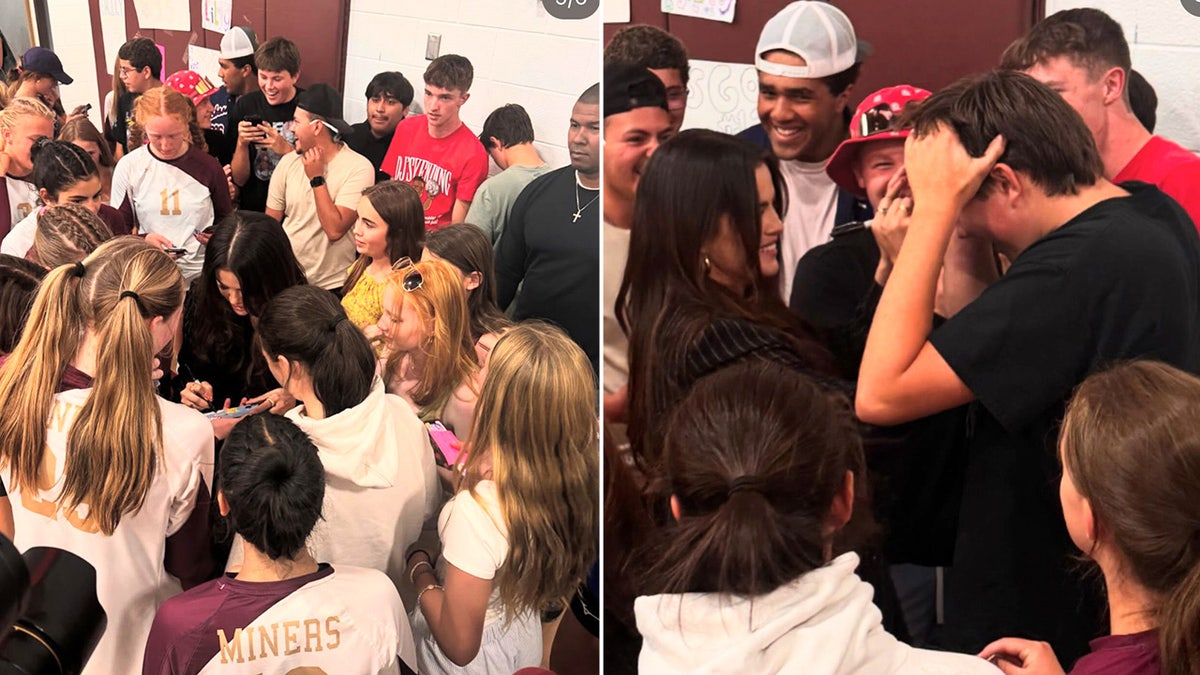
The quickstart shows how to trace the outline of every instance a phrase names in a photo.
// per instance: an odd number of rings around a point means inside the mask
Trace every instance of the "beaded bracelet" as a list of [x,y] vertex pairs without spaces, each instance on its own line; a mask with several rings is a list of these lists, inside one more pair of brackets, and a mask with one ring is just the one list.
[[429,567],[432,574],[434,568],[430,562],[426,560],[427,561],[419,561],[410,571],[410,581],[414,586],[416,583],[415,579],[417,571],[421,565],[425,565]]
[[424,588],[418,593],[417,600],[417,606],[420,607],[421,600],[424,594],[429,591],[435,589],[440,590],[444,592],[445,590],[443,586],[439,584],[430,584]]

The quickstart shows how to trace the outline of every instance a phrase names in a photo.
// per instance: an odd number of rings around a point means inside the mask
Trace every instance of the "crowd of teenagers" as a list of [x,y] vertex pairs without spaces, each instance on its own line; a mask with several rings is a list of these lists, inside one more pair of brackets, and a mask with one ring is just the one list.
[[1098,9],[1066,9],[1040,21],[999,55],[997,67],[932,92],[903,82],[869,93],[853,88],[871,53],[843,12],[822,1],[790,2],[764,24],[754,53],[760,123],[736,136],[683,127],[688,105],[688,56],[679,39],[650,25],[619,29],[606,45],[604,69],[604,668],[611,673],[947,673],[1196,675],[1200,668],[1200,157],[1153,133],[1157,100],[1152,87],[1133,71],[1122,26]]
[[300,50],[283,36],[259,43],[252,29],[234,26],[220,42],[220,88],[190,70],[162,77],[162,55],[151,39],[135,38],[120,47],[102,132],[79,110],[63,113],[58,85],[72,83],[54,52],[37,46],[24,54],[0,110],[0,403],[0,532],[24,551],[41,545],[66,549],[92,564],[107,623],[84,674],[237,672],[428,673],[598,672],[599,644],[599,83],[582,92],[564,121],[570,165],[554,168],[540,158],[528,113],[516,103],[495,110],[476,135],[459,118],[474,77],[470,60],[457,54],[435,58],[424,73],[423,115],[410,111],[416,91],[400,72],[379,73],[366,88],[368,119],[347,125],[339,92],[321,83],[299,88]]

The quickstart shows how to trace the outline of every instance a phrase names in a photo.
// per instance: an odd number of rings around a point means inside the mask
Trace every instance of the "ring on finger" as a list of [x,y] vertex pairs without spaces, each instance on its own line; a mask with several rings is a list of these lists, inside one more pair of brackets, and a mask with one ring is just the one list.
[[882,215],[886,215],[888,210],[887,206],[882,205],[878,208],[878,212]]

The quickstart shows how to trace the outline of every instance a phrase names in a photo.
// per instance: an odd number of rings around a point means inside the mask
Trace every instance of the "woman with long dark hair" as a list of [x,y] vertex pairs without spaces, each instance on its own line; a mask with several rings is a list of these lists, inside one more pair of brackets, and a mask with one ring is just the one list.
[[[275,220],[261,213],[236,211],[217,225],[208,244],[200,277],[193,282],[185,303],[182,346],[179,355],[179,372],[175,384],[184,405],[201,410],[224,407],[225,402],[271,403],[270,410],[280,414],[293,406],[295,400],[274,381],[260,352],[254,346],[255,327],[268,302],[285,289],[305,283],[305,276],[294,256],[289,240]],[[228,423],[214,422],[220,436],[228,432]]]
[[640,179],[628,261],[616,302],[617,318],[629,338],[628,431],[632,463],[617,462],[622,473],[611,482],[606,507],[608,606],[636,643],[631,611],[638,564],[636,551],[670,520],[662,488],[661,451],[665,420],[697,379],[741,361],[762,360],[799,372],[824,377],[832,374],[832,358],[784,308],[775,283],[785,190],[776,160],[767,152],[728,135],[704,130],[688,130],[665,143],[653,155]]

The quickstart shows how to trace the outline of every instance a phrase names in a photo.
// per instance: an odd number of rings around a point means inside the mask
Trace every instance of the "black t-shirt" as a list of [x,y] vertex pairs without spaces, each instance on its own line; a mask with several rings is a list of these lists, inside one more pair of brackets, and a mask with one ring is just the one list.
[[353,132],[346,142],[351,149],[367,158],[372,164],[376,172],[376,182],[388,180],[389,176],[380,170],[380,168],[394,135],[394,131],[382,138],[377,139],[372,133],[368,121],[352,125]]
[[112,135],[114,141],[124,147],[126,153],[129,151],[128,142],[128,134],[129,128],[133,119],[133,106],[135,101],[139,94],[131,92],[127,92],[118,99],[116,119],[113,122]]
[[207,153],[217,159],[220,164],[223,167],[229,164],[232,158],[232,150],[228,148],[226,135],[218,130],[210,128],[202,130],[203,135],[207,146]]
[[[261,91],[255,91],[238,98],[229,115],[226,130],[230,157],[236,148],[239,122],[251,115],[257,115],[270,124],[290,142],[294,144],[295,138],[292,128],[297,97],[303,90],[297,86],[294,97],[288,102],[273,106],[269,104]],[[281,156],[252,142],[248,147],[249,154],[250,172],[245,185],[241,187],[239,206],[243,210],[265,211],[270,178]]]
[[574,168],[567,166],[538,177],[523,190],[514,203],[504,237],[500,240],[496,255],[498,294],[501,308],[511,303],[518,284],[524,281],[513,317],[519,321],[534,318],[550,321],[560,326],[586,353],[594,369],[598,373],[600,320],[599,283],[599,202],[583,208],[579,220],[574,220],[577,188],[581,205],[590,203],[599,191],[578,188]]
[[870,229],[863,228],[837,237],[808,251],[797,263],[789,308],[813,327],[834,355],[840,374],[850,380],[856,380],[871,319],[880,294],[874,278],[881,254]]
[[1020,253],[1005,276],[931,335],[931,343],[976,397],[969,426],[968,455],[954,564],[946,576],[945,631],[938,643],[956,651],[974,652],[999,636],[1017,636],[1049,641],[1065,666],[1088,650],[1087,642],[1102,630],[1102,598],[1071,569],[1072,548],[1058,501],[1057,427],[1071,390],[1090,374],[1116,361],[1150,357],[1194,373],[1200,368],[1200,238],[1182,208],[1152,185],[1127,183],[1131,197],[1106,200],[1089,208]]

